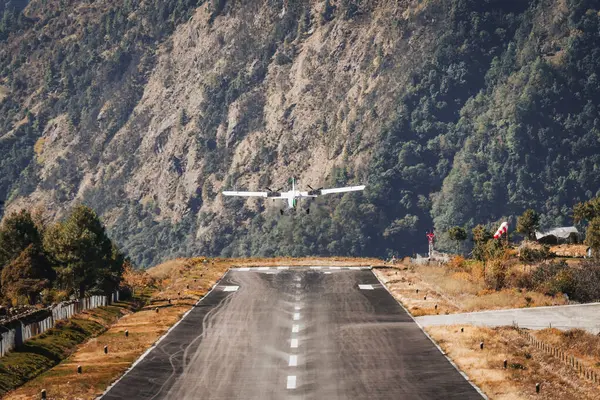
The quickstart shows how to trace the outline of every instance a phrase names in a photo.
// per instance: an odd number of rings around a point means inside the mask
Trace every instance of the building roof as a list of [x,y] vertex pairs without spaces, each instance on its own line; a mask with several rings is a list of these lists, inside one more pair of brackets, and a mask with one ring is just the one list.
[[569,227],[562,227],[554,228],[548,231],[544,232],[536,232],[536,239],[539,240],[545,237],[550,236],[554,236],[558,238],[565,239],[569,238],[570,234],[579,234],[577,228],[573,226]]

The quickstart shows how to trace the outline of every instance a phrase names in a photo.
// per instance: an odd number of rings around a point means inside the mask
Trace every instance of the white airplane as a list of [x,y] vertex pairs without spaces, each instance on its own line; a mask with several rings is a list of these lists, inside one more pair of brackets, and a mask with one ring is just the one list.
[[[275,191],[268,188],[266,192],[233,191],[225,191],[221,193],[225,196],[252,197],[260,197],[269,198],[274,200],[278,199],[287,200],[288,205],[288,209],[295,209],[298,203],[298,200],[315,198],[319,196],[328,194],[352,192],[357,191],[361,191],[365,189],[366,185],[326,189],[322,188],[314,189],[308,185],[311,191],[300,191],[296,189],[296,182],[295,177],[291,179],[292,190],[285,192],[281,192],[282,189]],[[306,213],[310,212],[310,208],[307,208]],[[284,211],[280,210],[280,211],[283,216]]]

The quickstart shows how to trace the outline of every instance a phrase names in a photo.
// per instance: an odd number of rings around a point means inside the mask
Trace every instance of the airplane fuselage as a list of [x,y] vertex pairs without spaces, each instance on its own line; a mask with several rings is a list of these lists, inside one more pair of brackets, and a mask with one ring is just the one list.
[[311,195],[307,192],[293,191],[287,191],[289,192],[285,192],[281,193],[281,199],[285,199],[287,200],[288,208],[290,209],[294,209],[298,204],[298,200],[304,199],[315,198],[318,196],[316,195]]

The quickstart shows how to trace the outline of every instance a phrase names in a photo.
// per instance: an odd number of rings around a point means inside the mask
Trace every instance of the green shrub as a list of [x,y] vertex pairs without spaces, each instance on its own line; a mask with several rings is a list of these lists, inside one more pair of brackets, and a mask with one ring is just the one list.
[[484,277],[484,279],[487,289],[500,290],[505,287],[507,282],[507,278],[508,264],[506,260],[500,258],[496,258],[486,263],[486,267]]
[[574,300],[582,302],[590,302],[600,300],[600,261],[597,259],[593,259],[582,263],[579,267],[573,268],[572,273],[573,283],[572,292],[567,294]]
[[572,276],[568,265],[563,261],[558,262],[548,263],[539,266],[532,274],[532,281],[535,289],[549,295],[554,295],[558,293],[566,293],[570,295],[572,292]]
[[507,278],[507,287],[519,288],[529,290],[533,290],[534,286],[531,272],[517,270],[513,269],[508,273]]
[[524,247],[520,249],[519,256],[519,260],[526,263],[534,263],[544,261],[550,257],[550,251],[547,246],[543,246],[540,248]]
[[484,260],[491,260],[502,257],[502,255],[505,253],[506,247],[503,240],[489,240],[485,245],[485,253]]

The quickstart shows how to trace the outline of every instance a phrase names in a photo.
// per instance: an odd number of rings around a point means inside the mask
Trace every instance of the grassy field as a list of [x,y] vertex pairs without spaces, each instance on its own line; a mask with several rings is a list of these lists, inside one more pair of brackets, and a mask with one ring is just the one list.
[[[468,326],[440,326],[425,329],[457,365],[491,399],[511,400],[520,399],[600,399],[599,384],[585,377],[566,361],[563,357],[575,357],[584,368],[600,377],[600,338],[579,330],[564,332],[554,329],[523,332],[511,327],[492,328]],[[481,264],[468,261],[459,268],[451,264],[444,266],[413,265],[405,261],[400,264],[383,268],[377,268],[375,272],[393,294],[414,316],[565,304],[566,300],[560,295],[553,297],[538,292],[512,288],[506,288],[498,291],[487,289]],[[531,267],[514,263],[507,275],[509,279],[517,279]],[[534,344],[530,338],[561,352],[563,359]],[[541,392],[536,394],[536,383],[541,383]],[[502,364],[507,359],[507,368]],[[479,348],[483,341],[484,349]]]
[[567,304],[565,298],[561,296],[552,297],[536,292],[512,288],[508,288],[496,291],[487,289],[483,277],[483,271],[475,267],[470,272],[458,271],[443,266],[411,265],[405,263],[388,268],[378,268],[375,272],[381,281],[385,283],[394,296],[415,316],[467,312],[487,310],[543,306]]
[[[536,347],[513,327],[493,328],[466,326],[427,327],[428,333],[457,365],[476,384],[492,399],[499,400],[530,399],[568,400],[573,399],[600,399],[600,387],[554,356]],[[535,337],[560,349],[570,355],[587,360],[587,367],[599,367],[600,338],[581,331],[560,332],[554,329],[533,332]],[[538,395],[535,389],[536,383],[541,383],[541,389]],[[484,342],[484,350],[480,349],[480,342]],[[503,360],[507,360],[507,369],[503,365]]]
[[27,342],[23,346],[0,359],[0,395],[23,384],[34,377],[54,366],[74,351],[79,344],[90,338],[98,335],[105,331],[109,325],[115,322],[121,317],[132,312],[135,306],[133,302],[120,302],[109,306],[86,311],[67,321],[61,322],[55,327]]
[[[129,368],[131,364],[188,311],[222,276],[231,267],[273,266],[284,265],[295,266],[318,265],[344,266],[349,265],[374,265],[381,264],[380,259],[324,258],[233,259],[216,259],[194,258],[172,260],[152,268],[147,271],[156,281],[157,289],[149,294],[148,304],[141,310],[122,317],[104,333],[75,348],[76,343],[71,344],[70,351],[72,355],[53,368],[43,373],[16,390],[8,394],[5,398],[22,400],[36,398],[42,389],[46,389],[49,399],[94,399]],[[77,374],[77,365],[82,365],[83,373]],[[109,348],[108,354],[104,354],[103,350],[105,345]],[[129,330],[129,336],[125,337],[124,331]]]

